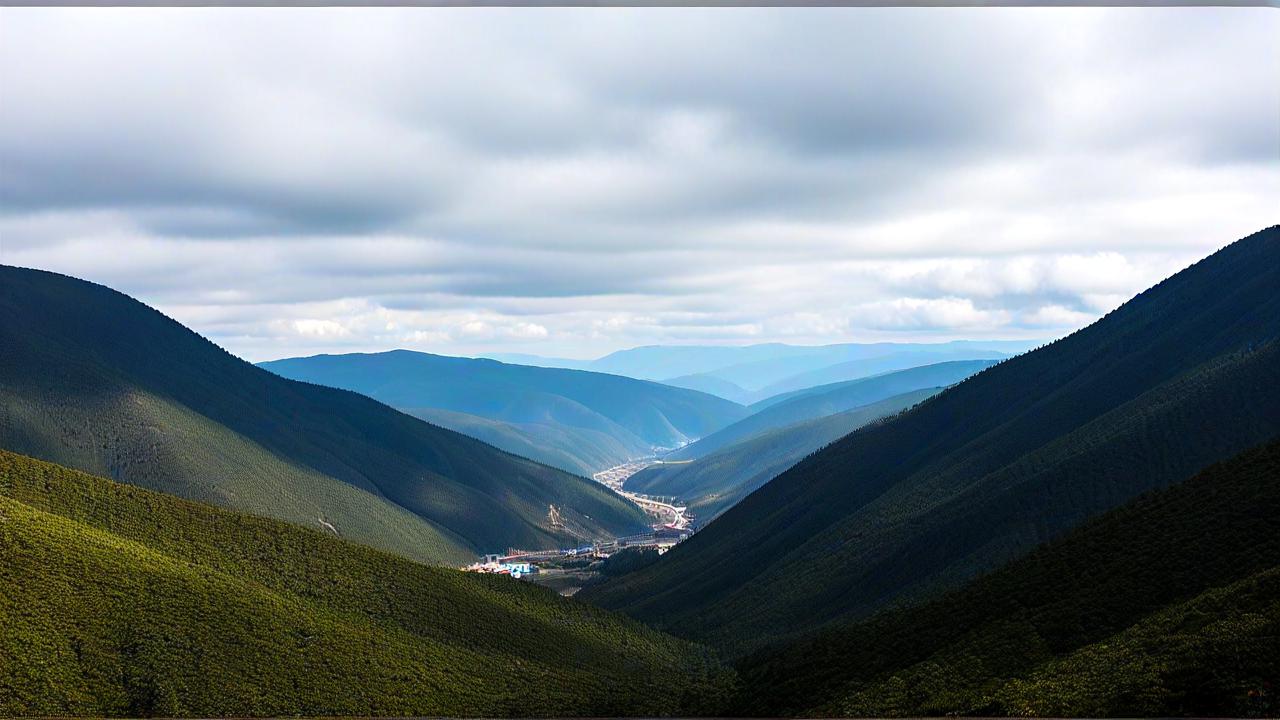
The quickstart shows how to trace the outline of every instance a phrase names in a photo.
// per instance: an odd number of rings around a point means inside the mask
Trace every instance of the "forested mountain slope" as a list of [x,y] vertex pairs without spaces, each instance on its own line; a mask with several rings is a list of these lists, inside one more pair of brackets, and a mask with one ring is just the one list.
[[764,715],[942,716],[956,714],[997,716],[1118,717],[1158,716],[1257,717],[1275,713],[1277,697],[1267,697],[1265,683],[1280,677],[1280,441],[1272,441],[1164,490],[1152,493],[1105,515],[989,575],[922,606],[884,613],[862,623],[830,628],[796,642],[743,659],[742,712]]
[[933,364],[813,389],[776,403],[759,406],[759,411],[669,455],[671,459],[683,460],[704,457],[759,434],[808,420],[840,413],[883,400],[896,395],[921,389],[942,387],[956,383],[994,364],[995,360],[965,360]]
[[290,524],[224,510],[113,482],[0,450],[0,716],[507,716],[658,715],[704,712],[698,701],[720,701],[725,676],[704,650],[526,582],[426,566]]
[[924,598],[1019,556],[1089,518],[1280,434],[1280,229],[1273,227],[1237,242],[1146,291],[1092,325],[1050,345],[999,364],[934,397],[898,418],[858,430],[774,479],[650,567],[589,590],[586,596],[607,607],[621,608],[660,627],[741,652],[776,636],[808,630],[834,620],[861,618],[893,602]]
[[625,489],[645,494],[676,497],[694,513],[699,524],[704,524],[720,514],[765,483],[808,455],[862,426],[903,411],[939,392],[942,388],[928,388],[898,395],[851,410],[804,421],[759,434],[690,462],[652,465],[627,479]]
[[[482,552],[514,546],[548,547],[577,542],[579,537],[624,534],[644,526],[644,517],[629,503],[595,483],[508,454],[463,435],[427,424],[355,393],[291,381],[243,362],[158,312],[111,289],[47,272],[0,267],[0,447],[180,496],[329,530],[342,536],[421,560],[456,563]],[[568,528],[552,528],[546,520],[550,504],[560,507]]]
[[288,378],[356,391],[413,414],[439,419],[431,410],[446,410],[503,422],[515,427],[507,432],[523,435],[536,444],[544,430],[550,445],[566,435],[595,454],[609,453],[613,462],[593,468],[599,470],[651,453],[654,447],[674,447],[711,433],[747,415],[743,406],[705,393],[604,373],[506,364],[493,360],[442,356],[399,350],[381,353],[313,356],[261,363],[261,367]]

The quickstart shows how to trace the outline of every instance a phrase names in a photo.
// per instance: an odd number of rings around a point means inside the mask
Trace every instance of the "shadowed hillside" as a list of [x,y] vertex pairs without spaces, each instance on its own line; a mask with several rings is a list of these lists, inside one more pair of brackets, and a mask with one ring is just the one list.
[[1267,695],[1265,683],[1280,676],[1280,440],[1199,472],[1194,478],[1115,510],[1019,560],[948,595],[915,608],[885,613],[863,623],[828,629],[793,644],[744,659],[742,711],[762,715],[939,716],[957,714],[1000,716],[1114,717],[1159,716],[1255,717],[1275,714],[1277,697]]
[[1092,325],[1050,345],[999,364],[938,395],[897,419],[858,430],[774,479],[650,567],[584,592],[605,607],[621,608],[658,626],[742,652],[775,637],[867,615],[894,602],[926,598],[1017,557],[1094,516],[1280,434],[1280,229],[1272,227],[1233,244],[1146,291]]
[[[624,534],[644,526],[644,518],[630,503],[592,482],[505,453],[470,438],[417,420],[355,393],[286,380],[240,360],[154,310],[108,288],[46,272],[0,267],[0,447],[180,496],[300,523],[421,560],[461,562],[480,552],[515,546],[549,547],[575,542],[579,537]],[[546,517],[551,503],[561,509],[567,528],[550,527]]]
[[299,715],[426,716],[658,715],[702,712],[701,702],[719,703],[727,680],[707,651],[528,583],[427,566],[282,522],[235,513],[124,485],[0,450],[0,716],[276,716]]

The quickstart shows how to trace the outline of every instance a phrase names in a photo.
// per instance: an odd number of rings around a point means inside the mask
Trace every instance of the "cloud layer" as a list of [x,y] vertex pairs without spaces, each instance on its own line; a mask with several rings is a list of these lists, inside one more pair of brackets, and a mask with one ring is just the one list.
[[407,347],[457,354],[506,350],[588,356],[642,343],[1054,337],[1087,323],[1141,289],[1235,238],[1276,222],[1280,197],[1280,15],[1267,9],[584,9],[62,10],[0,9],[0,262],[51,269],[111,285],[152,303],[240,355],[254,360],[321,351]]

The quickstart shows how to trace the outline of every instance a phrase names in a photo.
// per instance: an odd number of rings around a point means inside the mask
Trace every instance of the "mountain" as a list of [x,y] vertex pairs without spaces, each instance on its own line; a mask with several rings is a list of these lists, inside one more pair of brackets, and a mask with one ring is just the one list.
[[[898,369],[950,360],[985,358],[997,359],[1022,352],[1042,344],[1038,341],[1006,340],[963,340],[939,343],[847,343],[818,346],[803,346],[773,343],[744,346],[646,346],[618,351],[597,359],[588,361],[550,358],[519,354],[503,354],[491,356],[496,359],[527,365],[549,366],[596,371],[643,379],[666,381],[694,376],[707,376],[739,386],[754,394],[754,400],[767,396],[758,394],[761,389],[801,373],[818,370],[840,363],[895,355],[902,356],[919,355],[918,361],[887,369]],[[701,378],[688,382],[708,382]]]
[[[704,393],[613,375],[584,371],[505,364],[494,360],[451,357],[398,350],[372,354],[324,355],[267,362],[260,366],[284,377],[358,392],[413,414],[448,423],[449,417],[430,413],[434,410],[448,410],[515,425],[532,443],[582,448],[590,454],[609,456],[607,464],[594,466],[597,471],[652,453],[655,447],[674,447],[706,435],[747,415],[745,407]],[[489,435],[505,449],[520,453],[520,448],[496,435]],[[574,464],[588,464],[583,458],[577,457]]]
[[665,379],[661,383],[672,386],[695,390],[714,395],[741,404],[747,402],[754,394],[733,383],[708,374],[691,374],[678,377]]
[[1266,717],[1276,710],[1263,681],[1280,677],[1280,443],[1280,439],[1207,469],[1188,480],[1116,509],[1026,556],[943,597],[917,607],[888,612],[861,623],[834,627],[742,660],[742,707],[751,714],[874,717],[951,715],[1085,717]]
[[[800,356],[760,360],[717,369],[709,374],[717,378],[735,383],[751,390],[745,402],[756,402],[787,391],[865,377],[897,370],[955,360],[988,359],[1002,359],[1010,355],[1006,352],[981,346],[972,341],[955,341],[946,343],[893,343],[853,344],[822,346]],[[1030,343],[1016,343],[1013,347],[1024,347]],[[1010,343],[993,343],[1002,347]]]
[[[954,357],[953,353],[916,352],[892,353],[877,357],[847,361],[796,374],[762,388],[750,397],[755,402],[767,401],[771,398],[843,382],[852,381],[901,370],[944,363]],[[988,365],[998,360],[1007,358],[1008,354],[992,351],[970,350],[964,353],[964,361],[989,360]]]
[[996,361],[973,360],[938,363],[845,383],[838,383],[813,389],[772,404],[767,401],[758,406],[759,411],[721,430],[668,455],[668,459],[681,460],[700,458],[764,432],[781,428],[803,421],[839,413],[883,400],[904,393],[926,388],[938,388],[956,383],[992,365]]
[[625,434],[620,438],[605,431],[571,427],[551,422],[537,423],[511,423],[448,410],[428,408],[404,410],[409,414],[431,423],[459,432],[516,455],[582,476],[589,476],[603,469],[623,464],[628,460],[652,454],[652,445]]
[[[463,435],[422,422],[355,393],[291,381],[240,360],[151,308],[102,286],[46,272],[0,266],[0,447],[174,495],[310,526],[420,560],[455,563],[507,547],[558,547],[589,537],[615,536],[645,527],[645,519],[631,503],[593,482],[508,454]],[[550,504],[568,521],[563,529],[547,523]]]
[[696,514],[698,523],[703,525],[806,456],[860,427],[903,411],[937,393],[941,388],[927,388],[898,395],[851,410],[815,418],[758,434],[693,461],[655,464],[627,478],[625,490],[651,495],[676,497]]
[[1023,555],[1094,516],[1280,434],[1280,227],[1272,227],[1232,244],[1144,292],[1090,326],[1045,347],[1005,361],[933,397],[902,416],[855,431],[772,480],[650,566],[584,591],[586,598],[610,608],[620,608],[657,626],[737,653],[832,622],[861,619],[889,605],[923,600]]
[[547,716],[700,714],[699,699],[715,703],[728,679],[705,650],[528,583],[428,566],[283,522],[217,509],[0,451],[0,716]]

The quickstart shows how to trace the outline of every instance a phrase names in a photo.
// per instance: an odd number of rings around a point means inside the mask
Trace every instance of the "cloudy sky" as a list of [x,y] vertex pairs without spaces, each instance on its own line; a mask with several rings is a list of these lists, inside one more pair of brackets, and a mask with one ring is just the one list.
[[1243,235],[1280,221],[1280,13],[1265,9],[988,9],[444,10],[438,9],[62,10],[0,9],[0,263],[49,269],[104,283],[148,302],[247,359],[403,347],[453,354],[510,351],[588,357],[639,344],[789,342],[1056,337],[1088,323],[1146,286]]

